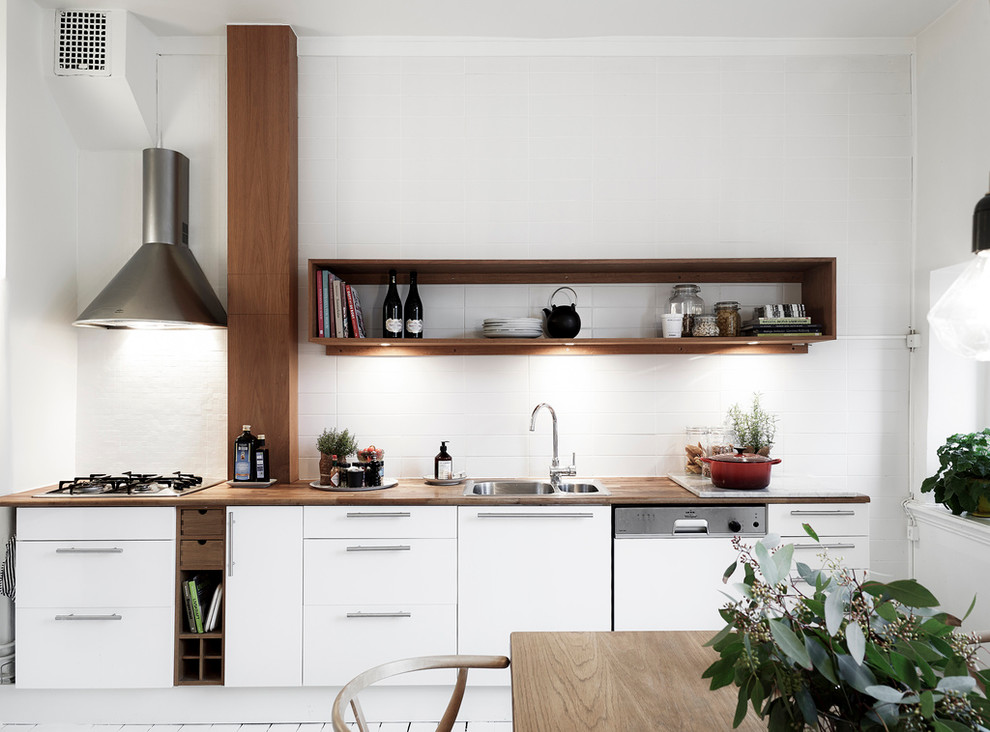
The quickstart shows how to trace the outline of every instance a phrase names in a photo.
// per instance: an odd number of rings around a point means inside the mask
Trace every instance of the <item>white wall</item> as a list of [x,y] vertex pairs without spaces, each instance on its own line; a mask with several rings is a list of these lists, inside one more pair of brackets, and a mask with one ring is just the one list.
[[[931,271],[969,261],[971,255],[973,207],[987,191],[990,172],[990,74],[990,7],[985,0],[962,0],[917,38],[917,160],[916,167],[917,189],[915,288],[915,323],[925,336],[912,383],[915,429],[913,434],[915,487],[938,466],[934,451],[950,433],[979,430],[986,426],[987,406],[974,410],[976,395],[984,393],[979,370],[974,364],[961,367],[966,375],[964,383],[944,372],[929,372],[928,344],[930,340],[926,314],[930,308],[929,285]],[[942,434],[925,432],[928,423],[943,425]]]
[[7,74],[6,103],[9,113],[6,122],[6,340],[3,354],[9,382],[9,439],[2,442],[6,453],[0,463],[0,494],[42,485],[73,471],[76,398],[76,333],[70,324],[76,315],[76,148],[44,84],[43,67],[49,60],[41,50],[43,14],[31,0],[7,0],[6,56],[17,59]]

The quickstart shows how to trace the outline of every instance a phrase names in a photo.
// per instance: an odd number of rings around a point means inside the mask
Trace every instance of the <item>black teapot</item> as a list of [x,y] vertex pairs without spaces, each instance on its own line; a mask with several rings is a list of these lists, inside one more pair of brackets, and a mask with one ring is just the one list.
[[[564,286],[557,289],[550,297],[548,303],[551,307],[543,309],[546,319],[546,330],[548,335],[553,338],[573,338],[579,333],[581,326],[581,321],[576,309],[576,293],[572,288]],[[567,305],[553,305],[553,297],[562,290],[570,291],[573,297],[573,302]]]

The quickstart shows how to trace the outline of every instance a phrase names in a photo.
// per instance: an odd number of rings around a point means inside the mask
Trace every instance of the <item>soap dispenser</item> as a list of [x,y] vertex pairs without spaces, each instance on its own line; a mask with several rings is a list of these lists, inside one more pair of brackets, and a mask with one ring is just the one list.
[[441,441],[440,451],[435,457],[435,478],[438,480],[451,480],[453,475],[452,464],[452,458],[448,453],[446,447],[447,441]]

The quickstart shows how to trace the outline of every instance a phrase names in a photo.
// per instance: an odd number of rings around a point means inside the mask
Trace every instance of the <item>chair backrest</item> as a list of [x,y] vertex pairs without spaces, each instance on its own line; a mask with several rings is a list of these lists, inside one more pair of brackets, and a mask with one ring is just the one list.
[[450,732],[460,707],[466,685],[468,669],[477,668],[500,669],[509,666],[509,659],[504,656],[466,655],[443,655],[410,658],[386,663],[369,669],[356,676],[341,689],[334,701],[332,709],[333,732],[354,732],[344,721],[344,714],[348,705],[352,707],[359,732],[368,732],[368,727],[357,696],[362,690],[375,683],[389,677],[415,671],[437,669],[457,669],[456,682],[449,702],[437,728],[437,732]]

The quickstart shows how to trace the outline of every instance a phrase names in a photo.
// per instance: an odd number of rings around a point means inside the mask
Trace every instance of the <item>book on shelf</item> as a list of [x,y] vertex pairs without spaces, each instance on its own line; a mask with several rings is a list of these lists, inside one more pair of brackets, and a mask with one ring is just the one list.
[[331,273],[327,270],[321,270],[321,277],[323,296],[324,332],[324,337],[333,337],[334,332],[333,321],[331,315],[331,307],[332,295],[330,285],[330,281]]
[[821,324],[795,324],[791,325],[783,324],[770,324],[768,325],[748,326],[742,328],[741,333],[744,336],[777,336],[800,335],[821,335],[823,331]]
[[193,620],[191,624],[191,631],[195,633],[205,633],[206,612],[208,608],[206,600],[213,588],[213,581],[203,575],[197,574],[184,583],[185,587],[184,592],[188,591]]
[[769,338],[780,337],[785,338],[792,337],[815,336],[822,336],[822,330],[807,331],[790,331],[768,332],[743,332],[742,336],[761,338]]
[[335,333],[333,337],[340,338],[346,338],[347,334],[345,305],[343,298],[343,284],[341,280],[334,276],[331,281],[333,296],[333,313]]
[[317,333],[317,337],[324,338],[325,319],[324,318],[323,303],[324,293],[322,279],[322,271],[316,270],[316,281],[315,285],[316,291],[316,305],[318,326]]
[[360,307],[360,303],[357,292],[349,285],[344,285],[351,325],[351,337],[360,338],[366,338],[366,333]]
[[195,617],[191,600],[190,590],[188,581],[183,581],[181,585],[189,632],[196,633],[196,628]]
[[207,614],[207,618],[204,626],[205,632],[211,632],[215,630],[217,625],[222,594],[222,584],[218,583],[214,590]]
[[805,307],[803,303],[797,303],[793,304],[768,304],[754,308],[754,318],[768,317],[772,318],[791,317],[802,317],[806,316]]
[[791,317],[758,317],[744,323],[744,326],[757,325],[765,325],[788,324],[802,325],[811,324],[811,318],[807,316],[793,316]]

